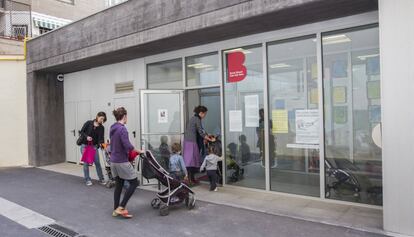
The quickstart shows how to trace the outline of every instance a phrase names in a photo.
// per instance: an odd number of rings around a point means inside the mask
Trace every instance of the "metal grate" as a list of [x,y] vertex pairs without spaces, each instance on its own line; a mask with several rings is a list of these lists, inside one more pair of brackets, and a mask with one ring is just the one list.
[[80,234],[67,228],[56,224],[50,224],[52,225],[45,226],[38,228],[42,232],[54,237],[87,237],[84,235],[78,235]]

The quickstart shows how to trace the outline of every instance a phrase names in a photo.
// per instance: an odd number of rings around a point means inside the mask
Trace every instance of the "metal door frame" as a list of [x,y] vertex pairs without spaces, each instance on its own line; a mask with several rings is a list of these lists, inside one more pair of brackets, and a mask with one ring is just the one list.
[[[178,135],[182,137],[183,137],[184,133],[185,121],[184,122],[185,116],[185,101],[184,97],[185,93],[185,90],[151,90],[143,89],[145,90],[140,90],[140,108],[141,112],[140,123],[139,128],[140,126],[140,146],[142,150],[145,146],[143,136],[152,135]],[[181,108],[180,118],[181,126],[180,133],[152,133],[146,131],[145,126],[146,119],[147,115],[147,111],[145,103],[145,96],[151,94],[178,94],[180,98],[181,103],[179,107]],[[141,171],[140,173],[140,177],[142,186],[143,184],[144,186],[151,185],[155,185],[151,183],[144,185],[143,182],[143,177]],[[142,161],[140,161],[140,167],[142,167]]]

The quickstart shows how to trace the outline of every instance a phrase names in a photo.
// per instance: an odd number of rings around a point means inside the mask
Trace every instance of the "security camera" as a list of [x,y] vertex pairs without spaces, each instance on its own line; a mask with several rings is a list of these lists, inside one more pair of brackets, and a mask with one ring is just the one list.
[[59,74],[57,75],[57,79],[59,82],[63,82],[64,80],[64,75],[63,74]]

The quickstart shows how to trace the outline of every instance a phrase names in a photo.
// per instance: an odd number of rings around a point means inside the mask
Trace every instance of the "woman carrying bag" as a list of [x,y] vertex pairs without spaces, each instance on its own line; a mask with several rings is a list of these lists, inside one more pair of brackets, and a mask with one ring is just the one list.
[[82,128],[80,132],[80,137],[78,141],[80,144],[80,149],[82,156],[83,165],[83,169],[85,181],[87,186],[91,186],[93,184],[89,173],[89,165],[95,162],[96,171],[99,178],[99,184],[105,185],[106,183],[103,175],[98,152],[100,145],[104,143],[104,128],[103,124],[107,120],[105,112],[99,112],[94,120],[90,120],[85,123]]

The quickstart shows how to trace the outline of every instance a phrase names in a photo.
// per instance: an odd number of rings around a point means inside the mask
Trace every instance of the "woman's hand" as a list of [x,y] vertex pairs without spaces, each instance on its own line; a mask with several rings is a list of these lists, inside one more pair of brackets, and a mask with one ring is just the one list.
[[92,141],[93,140],[92,137],[88,136],[87,137],[87,141]]

